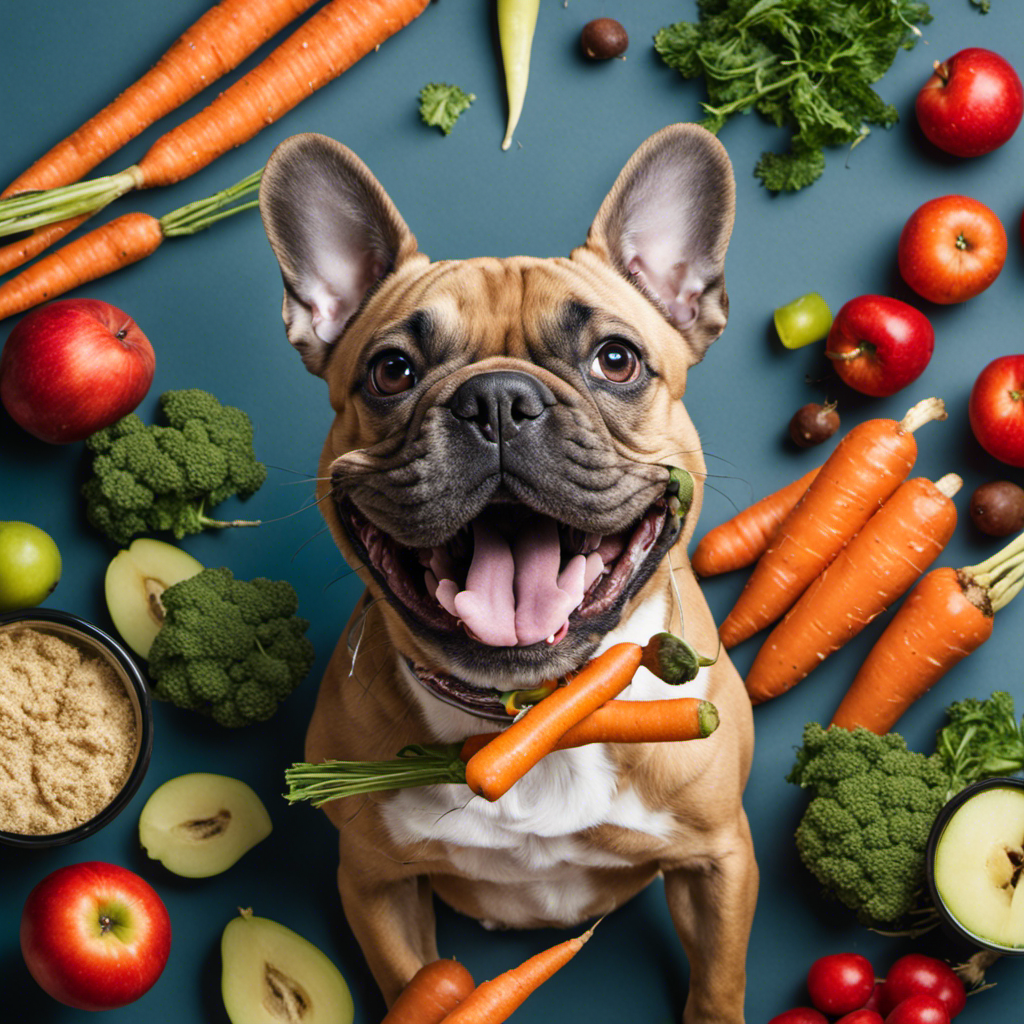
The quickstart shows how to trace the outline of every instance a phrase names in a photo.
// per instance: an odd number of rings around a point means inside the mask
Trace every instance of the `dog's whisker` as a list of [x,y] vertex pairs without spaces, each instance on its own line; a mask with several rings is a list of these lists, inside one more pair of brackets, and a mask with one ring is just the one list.
[[723,497],[732,507],[736,513],[742,511],[741,507],[734,501],[732,497],[723,490],[709,483],[705,482],[705,486],[710,490],[713,491]]
[[307,479],[319,479],[303,471],[295,470],[289,467],[285,467],[269,463],[264,463],[268,468],[293,475],[297,476],[301,476]]
[[311,543],[317,539],[330,529],[325,525],[313,534],[296,549],[293,553],[290,560],[294,562],[297,556]]

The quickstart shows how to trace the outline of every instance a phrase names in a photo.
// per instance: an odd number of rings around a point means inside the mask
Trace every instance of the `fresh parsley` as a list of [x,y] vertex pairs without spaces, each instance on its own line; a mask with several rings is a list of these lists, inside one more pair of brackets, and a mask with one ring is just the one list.
[[698,0],[699,22],[682,22],[662,28],[655,37],[655,49],[664,61],[687,78],[704,76],[707,89],[703,125],[716,133],[732,115],[753,109],[778,126],[793,129],[789,153],[763,153],[754,170],[769,191],[796,191],[814,182],[824,170],[824,147],[859,143],[869,132],[868,124],[889,127],[899,120],[896,108],[884,102],[870,86],[886,73],[900,49],[911,49],[921,33],[917,25],[932,20],[927,4],[918,0]]
[[449,134],[457,119],[471,104],[476,98],[474,94],[464,92],[459,86],[440,83],[431,83],[423,87],[419,94],[419,104],[420,116],[426,125],[439,127],[445,135]]

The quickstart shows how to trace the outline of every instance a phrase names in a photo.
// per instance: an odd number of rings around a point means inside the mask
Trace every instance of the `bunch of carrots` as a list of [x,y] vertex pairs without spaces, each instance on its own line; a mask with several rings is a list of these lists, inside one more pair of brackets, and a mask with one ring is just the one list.
[[567,684],[538,688],[547,694],[519,714],[504,731],[474,735],[462,743],[404,747],[396,760],[373,762],[335,760],[294,764],[285,772],[289,802],[308,801],[317,807],[331,800],[373,792],[447,783],[463,783],[488,801],[496,801],[550,752],[596,743],[670,742],[705,738],[715,731],[720,721],[716,707],[707,700],[686,696],[670,699],[646,701],[615,700],[642,665],[673,686],[693,679],[700,668],[712,663],[712,659],[700,657],[685,640],[668,633],[659,633],[644,646],[627,642],[616,644],[587,663]]
[[694,551],[692,563],[697,575],[708,576],[757,563],[743,591],[719,630],[724,647],[730,648],[774,624],[753,662],[745,683],[755,705],[787,692],[917,584],[877,642],[850,687],[831,723],[849,729],[860,725],[880,734],[890,731],[906,709],[992,633],[992,615],[1024,587],[1024,536],[982,564],[957,570],[940,568],[923,576],[951,539],[957,519],[952,499],[963,483],[952,473],[935,482],[922,478],[908,479],[918,452],[913,432],[927,422],[946,418],[941,400],[931,398],[915,405],[901,421],[870,419],[849,432],[824,465],[755,504],[707,534]]
[[[89,121],[45,154],[0,194],[0,236],[33,232],[27,237],[0,248],[0,274],[10,272],[77,228],[91,215],[130,190],[180,182],[255,135],[341,73],[419,15],[429,0],[331,0],[297,29],[261,63],[218,95],[205,109],[157,139],[140,161],[117,174],[76,184],[88,172],[154,123],[234,68],[272,36],[313,5],[314,0],[221,0],[197,21],[168,49],[153,68]],[[138,214],[122,217],[78,239],[59,259],[44,260],[29,280],[14,279],[0,288],[0,319],[151,254],[168,234],[156,219]]]
[[591,927],[584,935],[567,940],[537,954],[518,966],[489,981],[476,985],[468,969],[456,960],[441,959],[428,963],[417,972],[402,991],[384,1018],[381,1024],[502,1024],[542,984],[569,962],[590,938],[595,928]]

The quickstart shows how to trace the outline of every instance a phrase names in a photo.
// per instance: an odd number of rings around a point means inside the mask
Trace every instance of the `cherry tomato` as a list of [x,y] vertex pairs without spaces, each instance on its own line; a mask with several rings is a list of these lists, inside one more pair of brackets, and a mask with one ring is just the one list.
[[867,1008],[862,1008],[844,1016],[835,1023],[837,1024],[884,1024],[883,1018],[876,1010]]
[[874,970],[870,962],[863,956],[853,953],[841,953],[821,957],[812,964],[807,977],[807,986],[811,1001],[816,1008],[827,1014],[836,1015],[846,1014],[863,1007],[872,994],[875,982]]
[[932,996],[924,994],[912,995],[902,1001],[884,1018],[884,1024],[949,1024],[950,1018],[943,1003],[938,999]]
[[767,1024],[828,1024],[827,1018],[816,1009],[805,1007],[795,1007],[771,1019]]
[[895,962],[890,969],[880,992],[880,1012],[887,1014],[910,996],[924,994],[940,1000],[950,1018],[954,1017],[965,1007],[966,993],[963,983],[953,970],[943,961],[920,954],[908,954]]

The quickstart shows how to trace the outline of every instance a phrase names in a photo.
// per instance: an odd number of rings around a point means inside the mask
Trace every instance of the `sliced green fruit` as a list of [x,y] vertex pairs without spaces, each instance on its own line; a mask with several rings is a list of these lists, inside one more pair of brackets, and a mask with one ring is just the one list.
[[222,999],[232,1024],[352,1024],[354,1017],[353,1000],[344,978],[330,959],[307,940],[279,923],[253,915],[251,910],[245,909],[225,927],[221,942],[222,964]]
[[126,644],[138,655],[147,659],[153,640],[163,623],[164,611],[160,596],[167,587],[197,574],[205,567],[194,557],[174,545],[148,538],[138,538],[127,549],[120,551],[109,564],[105,578],[105,596],[110,615],[116,629]]
[[273,825],[265,807],[255,792],[246,783],[231,777],[208,773],[190,773],[170,780],[155,790],[143,808],[139,821],[139,839],[150,857],[160,861],[172,872],[181,876],[195,878],[216,875],[228,869],[246,852],[270,834]]

